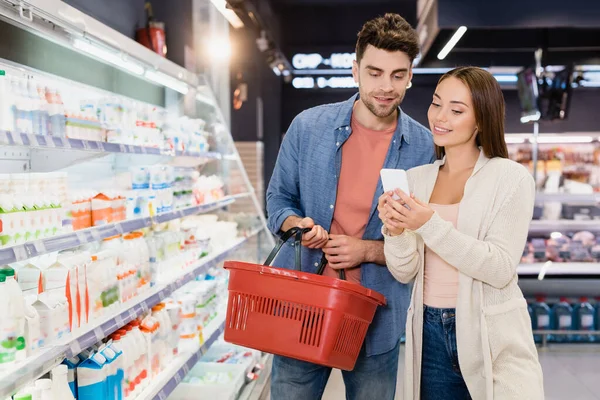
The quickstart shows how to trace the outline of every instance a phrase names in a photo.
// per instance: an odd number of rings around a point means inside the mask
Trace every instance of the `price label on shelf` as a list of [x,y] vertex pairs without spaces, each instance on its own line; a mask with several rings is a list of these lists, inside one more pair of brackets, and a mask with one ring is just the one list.
[[70,349],[70,354],[74,356],[80,353],[81,353],[81,347],[78,341],[77,340],[73,340],[75,341],[71,342]]
[[136,319],[137,318],[137,314],[132,307],[130,310],[129,308],[129,313],[130,321],[132,321]]
[[29,258],[28,254],[24,246],[20,245],[13,247],[13,251],[15,256],[16,261],[21,261],[25,260]]
[[46,253],[46,247],[43,241],[42,240],[38,240],[33,242],[34,247],[37,254],[42,254]]
[[118,327],[123,327],[125,324],[121,315],[122,314],[119,314],[115,316],[115,320],[117,328]]
[[105,334],[102,328],[100,327],[96,327],[93,331],[97,342],[101,341],[105,336]]
[[83,244],[87,243],[87,237],[83,232],[79,231],[75,231],[75,234],[79,243],[79,244]]
[[101,241],[103,238],[99,231],[96,229],[91,229],[90,232],[95,242],[96,241]]
[[149,308],[148,305],[144,300],[140,305],[142,310],[144,314],[148,312]]
[[177,386],[178,385],[181,383],[181,379],[180,372],[179,372],[174,375],[174,380]]

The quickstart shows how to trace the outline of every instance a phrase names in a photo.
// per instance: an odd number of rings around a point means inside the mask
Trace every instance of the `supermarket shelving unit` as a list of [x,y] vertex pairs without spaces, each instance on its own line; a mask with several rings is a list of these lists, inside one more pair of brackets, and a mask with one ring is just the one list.
[[[28,134],[12,131],[0,131],[0,162],[3,172],[46,172],[110,157],[113,163],[124,160],[141,163],[172,162],[176,165],[193,166],[222,162],[224,173],[234,168],[240,171],[244,181],[240,193],[231,193],[222,199],[200,205],[158,214],[151,217],[129,220],[32,241],[0,249],[0,264],[4,265],[48,253],[75,248],[81,245],[184,217],[224,209],[240,198],[251,198],[260,224],[252,231],[202,258],[192,267],[154,286],[147,292],[121,305],[109,315],[75,331],[66,339],[42,349],[38,354],[19,363],[13,369],[0,371],[0,398],[6,398],[29,382],[45,374],[63,360],[96,343],[146,312],[173,292],[246,246],[257,255],[255,261],[262,257],[261,249],[274,246],[274,240],[268,231],[265,218],[229,132],[226,128],[225,137],[213,151],[202,153],[193,153],[148,147]],[[59,0],[6,0],[0,2],[0,19],[49,40],[148,81],[164,86],[165,90],[194,96],[200,106],[209,108],[222,128],[224,119],[210,90],[202,77],[177,65]],[[165,370],[143,394],[147,398],[165,399],[199,358],[218,337],[224,328],[224,315],[215,326],[196,353],[180,355],[172,368]],[[102,58],[85,52],[74,45],[77,40],[114,52],[117,58]],[[6,61],[1,62],[9,67],[42,75],[48,74]]]

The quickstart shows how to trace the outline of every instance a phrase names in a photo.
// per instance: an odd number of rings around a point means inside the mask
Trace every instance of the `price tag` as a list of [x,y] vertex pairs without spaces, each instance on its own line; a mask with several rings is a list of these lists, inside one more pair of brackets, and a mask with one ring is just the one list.
[[103,329],[100,327],[96,327],[93,331],[97,342],[101,341],[105,336]]
[[100,235],[100,232],[96,229],[92,229],[90,232],[95,242],[96,241],[100,241],[104,238]]
[[44,242],[40,240],[33,242],[34,247],[37,254],[45,254],[46,252],[46,248]]
[[163,392],[165,391],[161,391],[158,396],[159,400],[165,400],[167,399],[167,395]]
[[178,385],[181,383],[181,377],[179,371],[178,373],[174,375],[174,379],[177,386]]
[[13,247],[13,251],[15,256],[16,261],[20,261],[25,260],[29,258],[28,254],[24,246],[21,245]]
[[8,144],[10,143],[8,137],[8,133],[5,131],[0,131],[0,143],[3,144]]
[[144,314],[148,312],[149,308],[145,301],[140,304],[143,312]]
[[80,353],[81,353],[81,347],[78,341],[77,342],[76,340],[71,343],[70,348],[71,355],[74,356]]
[[125,321],[124,323],[122,316],[120,314],[115,317],[115,320],[117,327],[121,327],[125,325]]
[[120,144],[119,146],[119,150],[121,153],[125,153],[126,149],[125,151],[125,146],[124,144]]
[[87,243],[87,237],[83,232],[79,231],[75,231],[75,234],[77,238],[79,244],[83,244]]
[[183,369],[184,376],[188,376],[186,375],[188,374],[190,370],[188,364],[186,364],[188,363],[184,364]]
[[129,313],[130,321],[132,321],[136,319],[137,318],[137,314],[132,307],[130,310],[129,308]]
[[159,298],[161,302],[165,299],[165,295],[163,291],[160,291],[158,294]]

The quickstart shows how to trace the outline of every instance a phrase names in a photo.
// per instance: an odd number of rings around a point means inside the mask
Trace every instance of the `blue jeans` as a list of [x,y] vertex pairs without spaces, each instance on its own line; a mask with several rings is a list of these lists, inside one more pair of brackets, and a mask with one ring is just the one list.
[[[394,400],[396,388],[400,342],[390,352],[375,356],[367,357],[364,351],[364,346],[357,360],[356,365],[353,371],[342,371],[344,381],[346,389],[346,400]],[[317,400],[321,399],[331,372],[330,368],[280,356],[275,356],[273,360],[273,366],[271,386],[271,400]]]
[[423,341],[421,378],[421,400],[470,400],[471,398],[461,373],[459,365],[456,338],[455,309],[441,309],[424,306]]

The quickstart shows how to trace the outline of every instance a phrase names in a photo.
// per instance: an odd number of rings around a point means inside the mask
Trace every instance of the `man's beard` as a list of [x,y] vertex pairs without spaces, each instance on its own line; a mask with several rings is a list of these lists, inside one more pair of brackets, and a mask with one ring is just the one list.
[[380,118],[386,118],[392,115],[398,108],[404,98],[404,94],[398,96],[396,100],[388,108],[384,108],[378,107],[374,100],[373,101],[371,96],[361,96],[362,101],[371,112],[376,116]]

